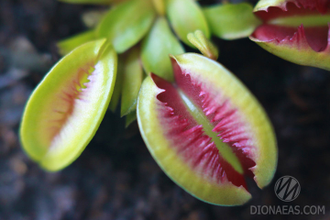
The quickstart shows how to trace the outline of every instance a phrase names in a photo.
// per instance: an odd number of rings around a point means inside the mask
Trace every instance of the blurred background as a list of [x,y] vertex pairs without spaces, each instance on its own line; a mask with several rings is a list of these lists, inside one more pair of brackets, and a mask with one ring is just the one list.
[[[56,42],[86,29],[81,19],[82,14],[103,7],[64,4],[53,0],[0,0],[0,220],[7,220],[110,219],[165,219],[195,220],[234,219],[330,219],[330,73],[320,69],[300,66],[284,61],[265,51],[248,39],[232,41],[214,40],[220,49],[220,56],[218,60],[238,76],[259,100],[268,114],[275,128],[278,142],[279,153],[278,168],[271,184],[263,190],[258,189],[251,180],[248,184],[253,197],[246,205],[237,207],[220,207],[204,203],[194,198],[172,182],[160,169],[148,152],[140,136],[136,122],[124,130],[124,120],[120,119],[119,114],[107,113],[96,135],[79,159],[63,171],[55,173],[48,173],[42,170],[25,155],[20,146],[18,135],[18,129],[25,103],[33,90],[50,68],[60,57],[57,51]],[[325,206],[325,214],[317,215],[287,216],[283,215],[251,215],[251,207],[260,205],[315,205]],[[295,177],[301,185],[301,192],[297,199],[289,203],[282,202],[275,196],[274,187],[276,180],[286,174]],[[216,1],[200,1],[200,4],[210,4]],[[228,2],[237,3],[243,1],[237,0]],[[253,5],[258,1],[250,0]]]

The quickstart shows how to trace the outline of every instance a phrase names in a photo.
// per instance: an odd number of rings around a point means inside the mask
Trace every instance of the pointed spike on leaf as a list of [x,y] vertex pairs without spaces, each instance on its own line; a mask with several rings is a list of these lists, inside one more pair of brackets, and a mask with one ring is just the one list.
[[169,82],[151,73],[144,81],[141,87],[138,100],[137,113],[138,124],[143,138],[151,154],[159,165],[170,178],[192,195],[206,202],[218,205],[240,205],[246,203],[251,197],[244,180],[244,176],[252,176],[259,187],[263,188],[270,182],[276,169],[277,159],[277,149],[275,135],[266,113],[255,98],[237,78],[220,64],[206,57],[192,53],[188,53],[171,57],[175,79],[174,83]]
[[58,62],[45,77],[35,90],[28,101],[26,106],[20,128],[20,136],[23,148],[30,157],[37,162],[45,169],[51,171],[56,171],[64,168],[74,161],[82,152],[93,137],[105,113],[113,91],[116,76],[117,62],[117,57],[113,47],[103,39],[102,40],[94,41],[87,43],[77,48]]
[[139,48],[135,47],[128,51],[128,52],[127,56],[124,62],[123,79],[122,84],[121,109],[121,117],[122,117],[134,111],[135,112],[137,100],[138,93],[143,79],[143,71],[140,60],[140,52]]
[[262,23],[253,13],[253,6],[247,3],[231,4],[227,3],[208,7],[204,8],[203,11],[209,24],[212,33],[218,37],[227,40],[232,40],[247,37],[252,34],[256,27]]
[[93,30],[90,30],[86,31],[71,37],[60,41],[60,42],[57,43],[57,46],[59,50],[59,53],[63,56],[67,54],[77,47],[87,42],[91,41],[96,40],[95,33],[95,31]]
[[105,37],[109,39],[113,44],[115,49],[118,53],[123,53],[134,45],[143,38],[150,28],[154,20],[156,13],[152,4],[149,0],[130,0],[122,3],[110,9],[111,10],[107,13],[99,24],[96,31],[98,37]]
[[136,122],[137,117],[136,115],[136,111],[134,111],[130,112],[130,113],[126,115],[125,128],[128,128],[135,120]]
[[188,40],[197,48],[198,48],[203,55],[211,59],[216,60],[218,59],[219,53],[218,48],[204,35],[202,31],[198,30],[197,30],[193,33],[189,33],[187,36]]
[[167,0],[166,11],[171,25],[178,36],[184,43],[191,47],[194,47],[187,38],[188,34],[197,30],[201,30],[207,38],[210,38],[210,32],[207,21],[199,4],[194,1],[190,0]]
[[169,81],[174,81],[172,66],[170,61],[169,54],[175,55],[184,53],[184,49],[178,40],[173,34],[168,24],[166,19],[163,17],[159,17],[154,24],[152,28],[147,36],[143,41],[142,45],[141,58],[143,66],[146,72],[149,73],[151,72]]

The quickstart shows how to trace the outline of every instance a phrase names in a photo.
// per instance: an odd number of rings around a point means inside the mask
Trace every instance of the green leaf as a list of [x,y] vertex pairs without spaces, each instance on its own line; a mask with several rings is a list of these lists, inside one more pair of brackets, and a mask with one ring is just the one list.
[[189,0],[167,0],[167,14],[171,24],[174,30],[179,37],[183,42],[191,47],[195,47],[188,41],[187,36],[188,34],[197,30],[201,30],[208,39],[210,37],[210,33],[208,25],[201,8],[195,1]]
[[140,52],[138,48],[132,48],[134,49],[130,50],[124,63],[123,77],[122,86],[121,109],[121,115],[122,117],[128,114],[136,109],[136,105],[138,93],[142,82],[143,76],[143,72],[141,64],[139,58],[139,52]]
[[95,31],[93,30],[89,30],[84,32],[83,32],[69,38],[63,40],[57,43],[57,47],[59,48],[59,53],[63,56],[67,54],[77,47],[87,42],[94,40],[96,40],[95,33]]
[[172,33],[168,24],[164,17],[159,17],[156,21],[148,35],[144,40],[142,47],[142,53],[141,57],[144,68],[147,73],[151,72],[168,80],[169,81],[173,81],[173,72],[169,56],[169,54],[175,55],[184,53],[184,50],[180,43],[177,39]]
[[63,58],[54,66],[34,91],[27,103],[20,128],[20,135],[23,148],[30,157],[41,165],[45,169],[51,171],[56,171],[64,168],[74,161],[82,152],[93,137],[100,124],[108,106],[113,90],[116,76],[117,62],[117,57],[113,47],[103,39],[87,43],[79,47]]
[[250,4],[246,3],[242,3],[238,4],[226,4],[213,6],[206,8],[203,10],[211,29],[212,33],[218,37],[224,39],[229,40],[247,37],[252,34],[256,27],[262,23],[253,13],[253,8]]
[[150,28],[152,24],[156,14],[154,10],[153,5],[147,0],[131,0],[116,6],[109,11],[102,20],[99,25],[97,29],[97,36],[102,37],[107,37],[113,44],[115,49],[118,53],[122,53],[137,43],[147,33]]

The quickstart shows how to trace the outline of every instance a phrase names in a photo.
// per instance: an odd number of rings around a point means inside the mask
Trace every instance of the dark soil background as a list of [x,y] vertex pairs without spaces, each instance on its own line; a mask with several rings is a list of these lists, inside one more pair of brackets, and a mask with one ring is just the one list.
[[[63,171],[55,173],[48,173],[42,170],[25,155],[20,146],[18,135],[18,129],[24,105],[32,91],[48,70],[60,57],[57,52],[56,42],[62,39],[85,29],[81,19],[82,13],[97,7],[93,6],[71,5],[51,0],[0,0],[0,220],[9,220],[106,219],[180,219],[184,220],[215,219],[292,219],[292,216],[278,215],[250,215],[250,205],[318,205],[325,206],[326,214],[295,216],[299,219],[330,219],[330,73],[320,69],[300,66],[287,62],[268,53],[249,40],[226,41],[214,39],[222,51],[218,60],[236,74],[257,97],[266,110],[275,128],[277,136],[279,153],[278,168],[271,184],[263,190],[258,189],[251,180],[249,183],[253,199],[243,206],[235,207],[220,207],[207,204],[196,199],[177,186],[162,172],[145,147],[135,122],[126,130],[118,114],[107,113],[96,135],[79,159]],[[274,193],[274,185],[277,179],[285,175],[291,175],[301,183],[301,192],[298,198],[290,203],[281,202]],[[249,2],[256,4],[256,0]]]

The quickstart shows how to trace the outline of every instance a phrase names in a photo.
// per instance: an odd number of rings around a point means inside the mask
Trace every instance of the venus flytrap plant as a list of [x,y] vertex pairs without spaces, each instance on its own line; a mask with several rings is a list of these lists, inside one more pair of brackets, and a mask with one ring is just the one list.
[[[29,156],[47,170],[56,171],[64,168],[74,161],[82,152],[95,133],[108,106],[114,112],[120,102],[121,116],[126,116],[126,126],[137,118],[141,134],[151,154],[167,175],[188,192],[206,202],[219,205],[242,205],[251,198],[245,182],[245,177],[252,177],[260,188],[265,187],[271,180],[275,172],[277,160],[277,152],[275,136],[271,125],[264,111],[256,99],[234,75],[217,62],[218,50],[210,41],[211,33],[224,38],[232,39],[249,36],[260,22],[252,13],[252,7],[246,4],[238,5],[237,9],[231,5],[220,6],[225,8],[210,8],[202,9],[197,2],[190,0],[64,0],[71,3],[94,3],[111,5],[110,9],[101,19],[97,26],[85,32],[59,43],[60,52],[67,55],[50,71],[34,92],[27,104],[21,127],[21,138],[23,147]],[[247,18],[240,24],[231,25],[229,21],[222,19],[224,27],[217,29],[216,21],[218,9],[226,16]],[[188,46],[199,49],[205,56],[193,53],[186,53],[178,38]],[[171,32],[171,25],[175,33]]]

